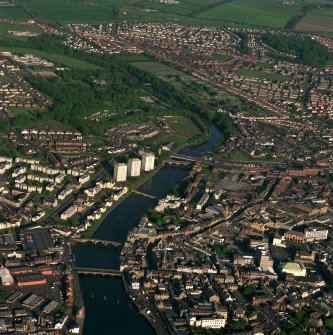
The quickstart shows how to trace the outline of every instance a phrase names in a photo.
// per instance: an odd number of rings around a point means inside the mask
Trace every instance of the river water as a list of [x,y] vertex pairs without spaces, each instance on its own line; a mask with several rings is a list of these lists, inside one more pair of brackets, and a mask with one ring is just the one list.
[[[80,276],[80,283],[86,309],[86,316],[83,335],[115,334],[119,335],[126,334],[153,335],[154,331],[145,320],[131,304],[123,289],[121,280],[117,278],[111,278]],[[155,206],[158,200],[166,196],[173,186],[188,175],[188,170],[184,168],[168,166],[164,166],[161,170],[141,187],[139,191],[157,197],[153,199],[136,194],[131,194],[111,212],[107,216],[94,233],[93,238],[123,242],[125,241],[128,231],[137,225],[149,208]],[[74,250],[77,266],[119,269],[119,255],[120,249],[100,247],[88,244],[89,245],[75,245]],[[199,157],[212,150],[221,139],[222,135],[215,127],[210,126],[211,137],[207,142],[199,146],[182,149],[181,154]]]

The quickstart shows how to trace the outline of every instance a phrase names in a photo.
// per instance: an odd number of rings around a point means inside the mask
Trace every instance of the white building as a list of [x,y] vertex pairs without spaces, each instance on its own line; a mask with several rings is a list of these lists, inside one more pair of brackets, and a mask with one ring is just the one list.
[[132,289],[135,290],[139,290],[140,288],[140,283],[137,281],[133,281],[131,284]]
[[75,205],[73,205],[68,208],[60,215],[60,219],[63,220],[67,220],[73,216],[75,214],[76,214],[78,209],[77,208]]
[[216,329],[224,328],[226,323],[226,319],[224,318],[219,317],[213,318],[215,317],[209,318],[204,318],[197,320],[196,317],[192,317],[191,319],[190,317],[190,325],[193,326],[205,328]]
[[127,170],[129,178],[130,177],[135,177],[140,176],[141,170],[141,160],[137,158],[132,158],[134,159],[130,159],[128,163],[128,170]]
[[204,193],[203,196],[202,196],[197,204],[196,209],[201,210],[202,210],[203,206],[206,204],[209,199],[209,195],[206,193]]
[[114,172],[113,177],[116,182],[121,182],[126,181],[127,177],[127,165],[123,163],[116,163],[114,166]]
[[78,180],[81,185],[87,183],[90,179],[90,175],[87,173],[83,174],[82,176],[80,176]]
[[14,284],[14,280],[8,269],[2,267],[0,270],[0,271],[1,284],[4,286],[9,286]]
[[326,240],[328,236],[328,231],[327,229],[319,228],[308,228],[304,230],[305,236],[305,238],[307,242],[311,241],[322,240]]
[[144,153],[142,156],[142,170],[146,172],[150,171],[154,169],[155,159],[155,155],[152,153]]

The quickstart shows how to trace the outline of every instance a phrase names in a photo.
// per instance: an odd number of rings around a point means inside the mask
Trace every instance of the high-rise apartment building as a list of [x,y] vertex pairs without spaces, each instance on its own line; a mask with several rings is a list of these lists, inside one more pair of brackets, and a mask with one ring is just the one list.
[[123,163],[116,163],[114,166],[114,170],[113,179],[117,182],[121,182],[126,181],[127,177],[127,165]]
[[142,156],[142,170],[146,172],[150,171],[154,169],[155,159],[155,155],[152,153],[144,153]]
[[141,170],[141,160],[137,158],[132,158],[134,159],[130,159],[128,163],[128,168],[127,170],[128,176],[133,177],[135,177],[140,176]]

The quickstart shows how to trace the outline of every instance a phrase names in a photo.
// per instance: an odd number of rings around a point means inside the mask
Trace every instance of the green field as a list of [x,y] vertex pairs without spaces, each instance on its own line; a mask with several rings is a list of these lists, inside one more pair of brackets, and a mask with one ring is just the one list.
[[29,38],[27,37],[22,37],[14,36],[10,33],[7,31],[25,31],[40,32],[41,30],[35,27],[29,27],[16,25],[0,23],[0,38],[12,39],[19,40],[26,40]]
[[22,48],[4,47],[0,47],[0,52],[8,51],[13,53],[20,54],[33,54],[33,55],[50,61],[53,62],[58,65],[69,66],[67,67],[82,69],[95,69],[99,68],[99,67],[93,64],[74,58],[67,56],[54,53],[50,53],[34,49]]
[[268,79],[274,81],[287,81],[291,79],[289,76],[282,75],[277,73],[269,73],[261,71],[245,70],[237,70],[236,73],[241,76],[249,77],[253,78]]

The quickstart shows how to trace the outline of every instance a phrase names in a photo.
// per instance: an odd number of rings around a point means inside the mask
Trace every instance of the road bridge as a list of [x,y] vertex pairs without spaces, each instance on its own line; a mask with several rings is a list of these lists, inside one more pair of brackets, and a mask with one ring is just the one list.
[[188,161],[183,161],[175,159],[173,160],[174,159],[169,159],[167,162],[167,164],[175,166],[175,165],[178,166],[183,166],[188,167],[193,163]]
[[169,157],[172,159],[179,160],[187,162],[197,162],[199,159],[200,158],[191,156],[187,155],[177,154],[173,154]]
[[90,242],[96,245],[99,244],[101,244],[105,246],[106,247],[110,245],[117,247],[122,245],[122,243],[114,241],[100,239],[90,238],[76,238],[72,240],[78,243],[86,243]]
[[73,269],[80,275],[87,275],[102,276],[117,277],[121,277],[123,273],[118,270],[107,269],[97,268],[89,268],[81,267],[77,267]]

